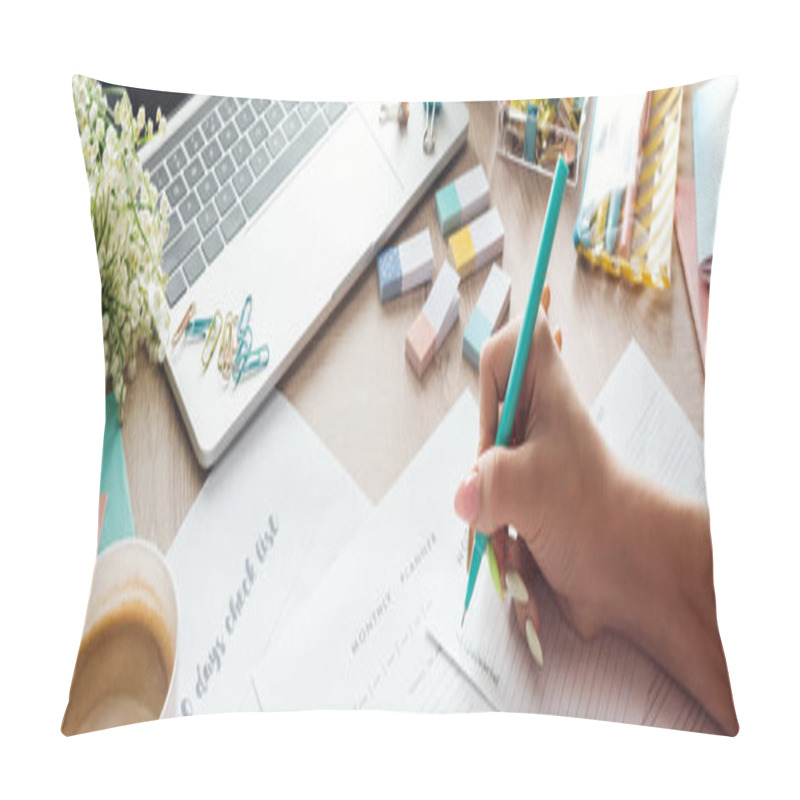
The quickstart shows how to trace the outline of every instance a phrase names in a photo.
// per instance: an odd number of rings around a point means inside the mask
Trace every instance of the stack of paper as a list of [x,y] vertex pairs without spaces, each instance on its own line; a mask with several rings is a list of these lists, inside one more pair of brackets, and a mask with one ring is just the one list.
[[[433,635],[497,710],[534,712],[711,732],[719,730],[698,703],[637,648],[619,636],[606,633],[588,642],[580,638],[564,619],[550,590],[542,581],[536,591],[540,612],[540,637],[545,656],[543,669],[536,667],[510,610],[499,603],[486,570],[481,576],[463,630],[460,625],[463,602],[463,575],[454,570],[452,581],[441,588],[438,605],[430,616]],[[609,446],[624,463],[650,480],[681,496],[705,503],[703,447],[701,440],[636,343],[631,344],[593,406],[594,419]],[[451,544],[451,563],[457,560],[457,548]]]
[[[254,692],[263,710],[372,708],[413,711],[515,710],[559,714],[708,731],[717,730],[700,706],[644,655],[624,639],[608,634],[590,642],[582,641],[563,618],[550,592],[543,584],[538,590],[546,668],[537,670],[513,618],[494,593],[487,569],[482,572],[464,629],[460,625],[466,579],[466,531],[451,510],[456,485],[474,460],[478,425],[477,408],[466,392],[323,580],[309,601],[297,610],[281,636],[275,638],[253,676]],[[679,494],[703,501],[705,497],[702,442],[636,344],[631,345],[593,407],[595,419],[611,448],[632,468]]]
[[380,708],[386,710],[442,711],[488,710],[488,704],[426,635],[426,617],[451,568],[444,557],[454,542],[461,541],[461,573],[464,577],[465,532],[452,513],[452,497],[459,480],[476,449],[478,428],[474,401],[465,393],[330,571],[310,601],[295,614],[281,637],[276,638],[254,676],[254,684],[263,710]]
[[212,470],[167,554],[176,581],[180,613],[177,680],[179,714],[259,709],[249,678],[273,635],[279,632],[292,608],[305,601],[371,507],[369,502],[285,398],[276,391],[237,443]]

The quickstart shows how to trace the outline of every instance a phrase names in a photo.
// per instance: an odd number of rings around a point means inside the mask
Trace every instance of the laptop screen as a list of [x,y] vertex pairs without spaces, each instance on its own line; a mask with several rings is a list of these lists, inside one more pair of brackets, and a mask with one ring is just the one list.
[[[147,118],[155,120],[156,111],[159,106],[162,113],[168,120],[182,104],[188,100],[192,95],[172,92],[150,90],[133,87],[124,87],[128,94],[133,112],[135,116],[140,106],[144,106]],[[116,101],[110,97],[108,102],[113,106]],[[103,86],[115,85],[100,81]]]

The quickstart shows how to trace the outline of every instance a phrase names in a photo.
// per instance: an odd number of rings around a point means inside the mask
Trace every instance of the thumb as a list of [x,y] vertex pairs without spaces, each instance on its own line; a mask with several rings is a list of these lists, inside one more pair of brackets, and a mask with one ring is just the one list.
[[524,475],[524,449],[527,445],[517,448],[493,447],[486,450],[480,457],[473,468],[457,489],[454,501],[454,508],[459,517],[481,532],[489,534],[508,524],[518,527],[525,506]]

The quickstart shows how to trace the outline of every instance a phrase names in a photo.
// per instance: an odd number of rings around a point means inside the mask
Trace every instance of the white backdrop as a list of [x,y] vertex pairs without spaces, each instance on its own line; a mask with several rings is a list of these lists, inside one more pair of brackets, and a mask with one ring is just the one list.
[[[796,640],[798,421],[798,210],[797,87],[788,74],[798,66],[793,31],[778,4],[761,2],[722,20],[698,1],[661,3],[653,20],[643,21],[639,3],[483,3],[479,16],[466,3],[387,1],[382,3],[278,4],[191,4],[191,14],[172,12],[163,4],[69,3],[49,11],[33,5],[4,12],[1,53],[3,90],[2,273],[2,488],[0,492],[2,655],[0,778],[12,797],[44,792],[131,796],[163,786],[181,797],[334,794],[361,796],[537,796],[546,792],[666,794],[685,786],[693,794],[758,788],[767,796],[791,780],[797,740]],[[718,611],[741,730],[735,740],[556,718],[500,715],[444,718],[338,713],[230,716],[169,721],[65,740],[60,732],[93,566],[103,422],[103,366],[99,290],[85,180],[69,85],[75,71],[124,84],[180,91],[257,96],[493,99],[499,97],[617,93],[692,82],[731,72],[739,77],[718,217],[709,335],[705,433]],[[324,53],[335,65],[322,67]]]

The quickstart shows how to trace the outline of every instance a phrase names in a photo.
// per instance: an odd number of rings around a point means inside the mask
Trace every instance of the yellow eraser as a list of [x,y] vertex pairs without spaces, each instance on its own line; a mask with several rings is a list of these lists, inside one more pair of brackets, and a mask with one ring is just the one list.
[[502,222],[496,208],[493,207],[458,231],[449,238],[450,257],[460,277],[465,278],[474,272],[488,266],[502,255],[504,240],[504,232]]
[[475,251],[469,227],[465,226],[449,238],[450,259],[461,277],[470,274],[474,268]]

